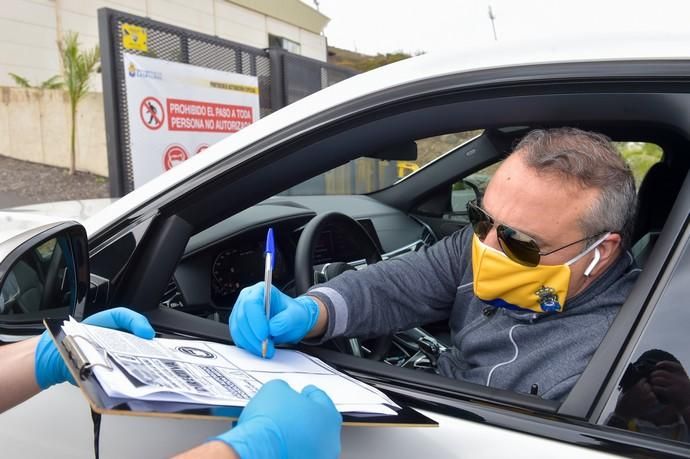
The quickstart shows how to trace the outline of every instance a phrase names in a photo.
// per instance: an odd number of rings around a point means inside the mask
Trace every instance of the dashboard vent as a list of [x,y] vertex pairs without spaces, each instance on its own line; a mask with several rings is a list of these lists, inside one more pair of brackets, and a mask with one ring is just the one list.
[[167,288],[162,297],[160,303],[162,306],[174,309],[179,308],[184,306],[181,293],[173,277],[171,278]]

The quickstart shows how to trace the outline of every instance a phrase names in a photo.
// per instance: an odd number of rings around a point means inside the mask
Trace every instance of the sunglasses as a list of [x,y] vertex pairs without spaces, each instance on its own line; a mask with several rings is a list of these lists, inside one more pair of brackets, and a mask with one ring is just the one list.
[[584,238],[567,244],[563,246],[548,252],[541,252],[539,246],[533,238],[522,232],[503,224],[495,225],[495,220],[483,209],[479,205],[475,199],[467,203],[468,217],[474,232],[482,242],[494,226],[496,226],[497,238],[500,246],[504,253],[512,260],[525,266],[534,267],[538,265],[541,257],[551,254],[576,244],[601,235],[604,233]]

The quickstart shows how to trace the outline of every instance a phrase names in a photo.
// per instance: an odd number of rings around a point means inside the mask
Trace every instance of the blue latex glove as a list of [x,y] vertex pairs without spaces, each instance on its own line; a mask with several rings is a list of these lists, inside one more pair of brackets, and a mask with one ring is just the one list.
[[[47,331],[41,335],[35,350],[35,377],[39,387],[43,390],[53,385],[67,381],[75,385],[74,380],[66,366]],[[147,340],[154,337],[155,333],[148,321],[143,315],[123,307],[112,309],[100,312],[89,317],[82,322],[86,324],[127,331]]]
[[266,356],[271,359],[275,352],[274,344],[299,342],[314,327],[318,319],[319,309],[315,300],[307,296],[302,296],[294,298],[284,294],[274,287],[271,288],[270,323],[266,316],[264,302],[265,282],[260,282],[241,291],[231,313],[229,321],[230,333],[236,345],[261,357],[262,341],[268,338],[268,343]]
[[301,393],[295,392],[288,384],[281,380],[271,380],[262,387],[243,410],[235,427],[216,438],[230,445],[242,459],[322,459],[337,458],[340,453],[340,432],[342,417],[331,400],[324,392],[312,385],[306,386]]

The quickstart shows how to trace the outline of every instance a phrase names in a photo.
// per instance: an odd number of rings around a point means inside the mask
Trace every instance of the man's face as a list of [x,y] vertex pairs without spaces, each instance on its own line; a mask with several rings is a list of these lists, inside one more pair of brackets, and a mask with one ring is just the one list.
[[[595,202],[600,190],[583,188],[579,185],[552,174],[541,174],[525,165],[519,152],[508,157],[495,173],[488,186],[482,202],[482,207],[500,224],[504,224],[531,236],[537,243],[542,253],[554,250],[573,242],[594,235],[584,234],[578,223]],[[589,254],[570,266],[571,274],[568,297],[572,297],[585,287],[589,280],[583,273],[592,260],[593,254]],[[563,264],[575,257],[585,249],[585,242],[581,242],[540,258],[540,264],[549,265]],[[483,242],[496,249],[501,250],[494,227]]]

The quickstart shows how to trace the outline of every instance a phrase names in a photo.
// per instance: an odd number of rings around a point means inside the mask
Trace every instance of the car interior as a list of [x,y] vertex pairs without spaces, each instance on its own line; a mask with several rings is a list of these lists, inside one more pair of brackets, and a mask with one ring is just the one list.
[[[127,220],[91,238],[92,293],[83,313],[89,314],[113,305],[127,304],[145,312],[160,333],[229,342],[227,319],[240,290],[263,279],[264,240],[268,227],[275,229],[277,250],[273,285],[293,296],[348,269],[366,269],[366,265],[428,246],[468,224],[463,202],[482,193],[482,185],[475,178],[502,159],[525,133],[532,129],[567,125],[600,132],[619,142],[655,143],[663,152],[662,159],[651,167],[639,186],[639,200],[632,253],[643,270],[650,261],[689,168],[690,135],[681,128],[686,115],[688,94],[663,94],[670,89],[657,81],[636,80],[623,90],[616,81],[603,79],[578,83],[556,82],[547,87],[536,82],[464,90],[463,83],[448,78],[399,88],[305,119],[234,154],[135,211]],[[415,387],[461,399],[485,400],[557,413],[561,403],[443,378],[434,373],[436,357],[449,346],[447,322],[438,322],[374,339],[342,339],[316,347],[300,347],[367,381],[376,381],[385,388]],[[374,157],[400,146],[402,159],[410,158],[409,143],[424,138],[481,129],[481,133],[393,184],[363,195],[293,195],[286,190],[358,157]],[[627,309],[626,317],[640,313],[644,300],[635,297],[635,306]],[[627,338],[619,331],[610,341],[620,346]],[[470,193],[457,195],[458,184]],[[588,392],[589,408],[596,394]]]

